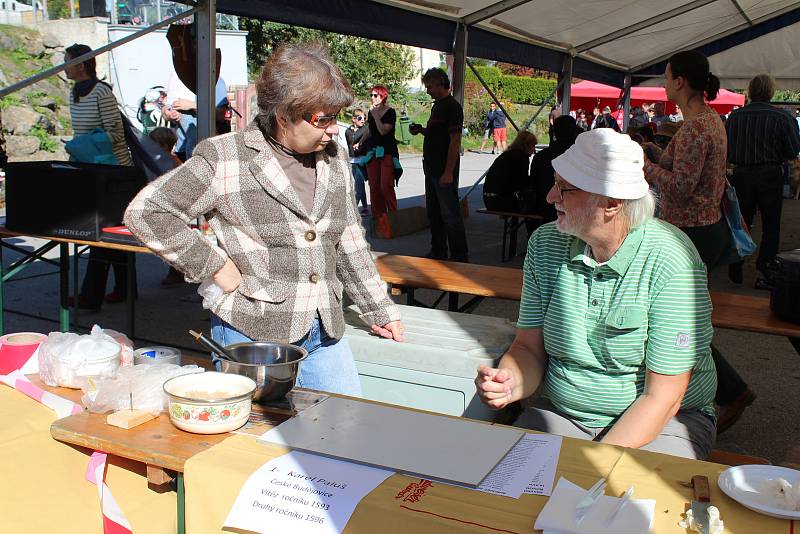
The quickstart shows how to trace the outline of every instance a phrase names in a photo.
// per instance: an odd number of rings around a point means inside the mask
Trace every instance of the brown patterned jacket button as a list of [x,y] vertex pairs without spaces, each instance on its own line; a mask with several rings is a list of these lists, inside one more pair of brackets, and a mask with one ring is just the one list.
[[312,230],[309,230],[305,232],[304,236],[307,241],[311,242],[315,240],[317,236],[316,232]]
[[309,281],[316,284],[320,280],[320,276],[318,274],[314,273],[309,276]]

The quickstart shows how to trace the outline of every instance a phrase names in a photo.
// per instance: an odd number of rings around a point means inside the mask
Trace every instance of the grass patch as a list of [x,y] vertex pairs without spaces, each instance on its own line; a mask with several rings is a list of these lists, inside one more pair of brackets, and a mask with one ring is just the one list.
[[15,94],[10,94],[0,99],[0,110],[4,110],[12,106],[19,106],[23,104],[19,97]]
[[[543,110],[529,129],[536,134],[539,144],[549,144],[548,125],[548,116],[550,109],[549,107]],[[531,105],[521,105],[515,104],[510,112],[511,117],[520,129],[528,119],[538,110],[539,106]],[[431,103],[427,105],[408,106],[407,110],[412,123],[426,124],[430,114]],[[462,148],[467,150],[480,148],[484,132],[470,132],[462,137]],[[408,153],[421,153],[425,136],[417,135],[412,137],[410,145],[398,144],[400,151]],[[516,131],[507,120],[507,144],[510,145],[516,137]],[[486,145],[485,150],[491,150],[492,142],[490,139]],[[399,139],[399,132],[395,135]]]
[[51,138],[47,132],[40,125],[36,125],[31,128],[29,134],[39,139],[39,150],[47,151],[52,153],[56,151],[58,147],[58,143]]

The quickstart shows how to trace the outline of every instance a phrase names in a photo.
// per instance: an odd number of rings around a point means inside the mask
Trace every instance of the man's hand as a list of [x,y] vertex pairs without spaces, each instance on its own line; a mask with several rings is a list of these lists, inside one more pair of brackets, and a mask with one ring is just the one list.
[[420,124],[416,123],[412,123],[409,127],[409,131],[412,135],[416,135],[422,133],[423,133],[423,128]]
[[173,108],[180,111],[188,111],[196,109],[196,102],[191,100],[185,99],[176,99],[172,105]]
[[444,187],[447,186],[451,185],[453,182],[453,172],[451,171],[449,172],[445,171],[440,178],[439,182],[440,186]]
[[389,339],[393,339],[398,342],[402,342],[403,340],[404,326],[401,321],[397,320],[398,321],[392,321],[386,324],[382,327],[374,324],[370,327],[373,334]]
[[513,392],[516,382],[511,372],[505,369],[491,368],[482,364],[478,370],[477,376],[474,382],[476,386],[478,395],[482,402],[491,408],[496,409],[502,409],[513,401]]
[[165,116],[168,120],[178,122],[176,121],[180,121],[181,113],[170,107],[164,107],[162,111],[162,115]]
[[231,259],[228,259],[222,268],[213,275],[213,279],[216,285],[220,287],[226,294],[234,291],[239,287],[242,278],[240,272]]

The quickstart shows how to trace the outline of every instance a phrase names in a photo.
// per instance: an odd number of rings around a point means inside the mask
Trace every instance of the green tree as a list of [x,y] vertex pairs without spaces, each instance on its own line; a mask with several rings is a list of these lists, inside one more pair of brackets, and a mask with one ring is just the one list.
[[240,28],[249,32],[247,43],[248,51],[248,66],[251,78],[256,78],[261,67],[277,45],[286,42],[302,42],[316,40],[324,41],[328,46],[332,56],[350,83],[358,99],[363,99],[369,88],[377,84],[385,85],[389,90],[394,101],[405,98],[404,81],[420,74],[415,68],[413,54],[409,48],[400,45],[329,32],[252,19],[239,18]]
[[62,19],[69,18],[70,12],[68,0],[49,0],[47,5],[49,18],[52,19]]

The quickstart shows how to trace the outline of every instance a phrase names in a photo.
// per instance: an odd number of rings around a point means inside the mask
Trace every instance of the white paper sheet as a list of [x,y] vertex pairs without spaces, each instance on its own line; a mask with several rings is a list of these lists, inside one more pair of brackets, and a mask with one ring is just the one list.
[[534,476],[530,478],[524,491],[525,494],[529,494],[550,496],[553,490],[554,479],[559,459],[562,442],[562,436],[544,434],[529,434],[531,441],[535,441],[531,446],[536,446],[533,452],[538,458],[542,460],[539,464]]
[[570,534],[649,534],[652,529],[656,501],[652,499],[630,499],[617,514],[612,523],[608,526],[607,521],[618,505],[620,498],[606,495],[602,495],[587,512],[583,520],[578,525],[575,520],[575,509],[587,490],[561,477],[558,482],[552,496],[537,517],[533,529],[540,529],[551,534],[555,533]]
[[552,488],[553,479],[562,441],[562,436],[543,434],[526,434],[508,453],[503,459],[487,476],[477,488],[468,488],[497,495],[518,498],[524,493],[534,493],[534,491],[528,491],[532,483],[531,473],[535,473],[534,480],[539,482],[535,488],[535,494],[542,495],[549,495]]
[[223,526],[248,530],[261,533],[290,532],[294,534],[311,533],[338,533],[343,530],[359,501],[390,476],[393,472],[301,452],[294,451],[267,462],[251,475],[245,483],[226,519]]

